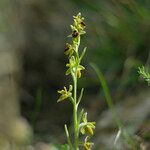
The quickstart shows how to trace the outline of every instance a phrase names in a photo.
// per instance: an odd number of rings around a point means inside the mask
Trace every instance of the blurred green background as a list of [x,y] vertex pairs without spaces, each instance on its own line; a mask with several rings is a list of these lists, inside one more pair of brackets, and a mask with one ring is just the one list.
[[[18,46],[17,50],[19,53],[20,63],[22,66],[22,73],[20,93],[21,109],[22,114],[29,122],[35,133],[35,141],[51,142],[58,143],[63,143],[65,138],[64,135],[63,126],[66,122],[71,125],[71,110],[69,103],[56,104],[56,102],[58,97],[57,90],[63,88],[61,87],[68,84],[72,81],[65,74],[65,64],[68,62],[64,55],[64,48],[65,44],[69,39],[66,37],[71,33],[70,24],[72,24],[72,16],[80,12],[85,18],[87,34],[81,39],[81,49],[85,46],[87,47],[87,52],[83,63],[87,70],[83,73],[83,77],[79,82],[79,87],[85,87],[85,94],[82,105],[89,113],[91,120],[99,121],[103,112],[108,111],[107,105],[104,100],[104,95],[97,77],[90,65],[91,62],[96,64],[103,73],[107,81],[114,104],[122,104],[124,101],[129,100],[129,104],[134,101],[135,110],[139,105],[135,103],[139,93],[144,93],[141,99],[145,99],[146,95],[150,92],[146,83],[141,81],[137,72],[138,66],[144,65],[148,67],[150,66],[150,0],[144,0],[66,0],[12,0],[9,4],[5,3],[0,4],[5,7],[12,4],[12,14],[14,11],[16,15],[14,18],[16,22],[15,30],[16,34],[12,38]],[[149,118],[144,116],[143,122],[148,122]],[[96,136],[99,137],[98,133],[100,134],[98,129]],[[101,145],[102,143],[98,144],[98,140],[96,145]],[[108,135],[109,130],[105,131]],[[147,98],[150,99],[150,94]],[[137,112],[137,119],[139,114]]]

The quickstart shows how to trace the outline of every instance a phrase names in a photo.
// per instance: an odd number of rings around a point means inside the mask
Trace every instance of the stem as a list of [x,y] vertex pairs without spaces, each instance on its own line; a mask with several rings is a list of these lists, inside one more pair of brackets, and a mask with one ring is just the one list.
[[78,38],[78,42],[76,46],[76,52],[78,53],[76,53],[78,61],[78,63],[75,69],[75,71],[73,75],[72,74],[74,86],[74,98],[73,113],[74,128],[74,142],[75,150],[76,150],[80,149],[78,147],[78,141],[79,133],[78,129],[79,131],[78,126],[78,117],[77,113],[78,115],[78,111],[77,96],[77,70],[79,63],[79,56],[78,51],[80,43],[80,35]]
[[75,150],[78,150],[78,124],[77,119],[78,121],[77,117],[78,119],[77,112],[77,108],[78,110],[77,106],[76,102],[77,104],[77,80],[76,76],[73,77],[74,87],[74,101],[73,110],[73,114],[74,128],[74,138]]

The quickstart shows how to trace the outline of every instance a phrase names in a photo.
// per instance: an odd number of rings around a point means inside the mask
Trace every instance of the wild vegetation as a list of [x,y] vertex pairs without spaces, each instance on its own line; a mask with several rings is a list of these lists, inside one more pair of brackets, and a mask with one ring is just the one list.
[[[81,38],[81,36],[85,34],[86,33],[84,29],[85,29],[86,25],[84,21],[84,19],[81,15],[81,13],[78,13],[77,16],[73,16],[74,20],[73,25],[71,25],[71,29],[72,31],[70,35],[68,36],[72,38],[72,42],[71,44],[67,43],[66,46],[64,54],[69,57],[68,58],[69,62],[66,65],[68,68],[66,72],[66,75],[71,75],[72,80],[74,85],[70,85],[68,89],[64,86],[64,90],[59,90],[58,93],[62,95],[59,97],[58,102],[61,102],[67,99],[71,102],[73,111],[73,128],[74,126],[73,134],[74,136],[73,141],[70,135],[67,125],[65,123],[65,130],[68,143],[69,147],[68,149],[73,150],[79,150],[79,147],[83,147],[86,150],[91,150],[91,148],[94,143],[90,142],[90,139],[93,134],[93,130],[95,129],[95,122],[89,122],[87,116],[88,113],[84,111],[84,109],[80,110],[79,105],[82,99],[84,89],[82,87],[80,94],[77,93],[78,89],[78,80],[82,75],[81,70],[82,72],[85,68],[81,65],[81,62],[84,56],[86,51],[86,46],[80,53],[79,49]],[[85,135],[84,140],[85,141],[81,141],[80,134]]]
[[[97,0],[93,1],[87,0],[50,0],[17,0],[13,1],[7,0],[0,0],[0,89],[0,150],[55,150],[82,149],[105,150],[150,150],[150,91],[149,87],[150,83],[150,41],[149,35],[150,31],[150,0]],[[74,16],[70,36],[67,40],[64,37],[69,33],[69,28],[65,28],[71,23],[72,15],[80,11],[86,19],[84,20],[80,13]],[[68,40],[63,56],[64,41],[66,41]],[[63,72],[66,64],[66,76]],[[59,99],[57,104],[56,100],[59,94]],[[84,44],[88,49],[84,48]]]

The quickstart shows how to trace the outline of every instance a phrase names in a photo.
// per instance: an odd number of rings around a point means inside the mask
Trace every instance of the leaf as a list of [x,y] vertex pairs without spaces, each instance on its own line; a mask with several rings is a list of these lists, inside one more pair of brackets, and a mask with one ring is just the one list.
[[60,150],[69,150],[69,145],[65,144],[66,145],[61,145],[61,146]]
[[78,106],[82,98],[83,94],[84,88],[82,88],[80,94],[79,98],[78,99]]
[[84,56],[86,52],[87,47],[85,47],[82,52],[80,58],[80,62]]
[[71,68],[69,68],[66,72],[65,74],[68,75],[71,73]]

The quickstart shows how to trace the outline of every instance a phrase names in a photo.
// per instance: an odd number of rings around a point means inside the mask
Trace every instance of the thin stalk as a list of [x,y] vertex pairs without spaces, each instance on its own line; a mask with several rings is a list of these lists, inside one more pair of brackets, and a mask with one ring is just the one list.
[[79,63],[79,58],[78,51],[80,43],[80,35],[78,38],[78,43],[76,47],[76,53],[78,61],[78,63],[75,69],[75,71],[72,77],[73,77],[74,89],[74,101],[73,110],[73,114],[74,128],[74,140],[75,150],[78,150],[78,139],[79,135],[78,130],[78,114],[77,116],[78,112],[77,95],[77,69],[80,62]]
[[75,150],[78,150],[78,122],[77,119],[78,121],[77,117],[78,119],[77,112],[77,103],[76,105],[77,101],[77,80],[76,76],[73,77],[74,87],[74,101],[73,110],[73,114],[74,128],[74,138]]
[[110,92],[105,79],[103,74],[102,73],[97,67],[95,64],[92,63],[90,64],[92,68],[93,68],[97,75],[99,79],[104,93],[105,99],[107,103],[109,108],[113,113],[113,118],[115,122],[119,128],[122,128],[122,124],[118,118],[119,118],[116,113],[115,111],[114,113],[114,107],[110,93]]
[[123,136],[127,143],[131,145],[129,146],[131,146],[133,150],[137,149],[137,145],[136,143],[131,137],[126,130],[123,129],[125,129],[124,125],[120,119],[117,114],[114,110],[114,106],[110,93],[109,89],[103,74],[102,73],[97,67],[95,64],[91,63],[92,68],[93,68],[97,75],[99,79],[104,92],[105,98],[109,108],[112,112],[113,114],[113,118],[115,122],[119,129],[123,130],[124,132],[123,131]]

